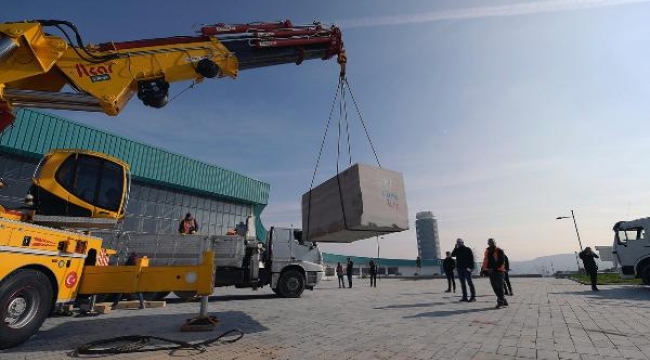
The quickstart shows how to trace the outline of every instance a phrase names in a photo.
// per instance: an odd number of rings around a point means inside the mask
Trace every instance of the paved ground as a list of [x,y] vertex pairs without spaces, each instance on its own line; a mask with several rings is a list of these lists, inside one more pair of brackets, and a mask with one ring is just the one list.
[[49,318],[39,334],[21,347],[0,353],[0,359],[65,359],[73,348],[88,341],[129,334],[147,334],[191,341],[207,339],[232,328],[242,329],[247,334],[237,343],[211,346],[207,352],[158,352],[110,356],[111,359],[136,359],[140,360],[176,358],[197,359],[396,359],[510,359],[514,358],[553,359],[650,359],[650,288],[635,286],[602,286],[602,291],[593,294],[586,287],[568,280],[512,278],[515,296],[509,298],[510,308],[494,310],[495,301],[486,279],[477,279],[478,301],[474,303],[457,303],[458,297],[443,292],[446,285],[444,280],[379,280],[378,289],[369,288],[366,281],[357,281],[353,289],[338,289],[335,281],[325,281],[313,292],[308,292],[300,299],[276,299],[268,288],[255,292],[249,290],[221,289],[211,298],[210,311],[222,320],[217,330],[211,333],[179,333],[178,326],[197,311],[198,303],[173,303],[162,309],[120,310],[94,318]]

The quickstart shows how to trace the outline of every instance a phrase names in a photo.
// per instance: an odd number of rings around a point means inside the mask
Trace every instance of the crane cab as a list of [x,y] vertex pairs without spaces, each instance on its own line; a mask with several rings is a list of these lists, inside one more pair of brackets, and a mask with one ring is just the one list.
[[118,159],[108,155],[92,151],[73,149],[67,150],[55,149],[46,154],[37,167],[32,180],[33,184],[29,192],[33,198],[35,215],[40,216],[49,216],[99,218],[118,220],[124,217],[130,188],[130,170],[128,164]]

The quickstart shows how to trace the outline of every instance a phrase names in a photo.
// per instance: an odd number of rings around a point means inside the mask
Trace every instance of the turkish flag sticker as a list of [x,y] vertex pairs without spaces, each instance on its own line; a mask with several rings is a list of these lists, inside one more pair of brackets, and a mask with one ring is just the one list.
[[76,285],[78,281],[78,277],[77,273],[73,271],[68,274],[65,279],[65,286],[68,288],[72,288]]

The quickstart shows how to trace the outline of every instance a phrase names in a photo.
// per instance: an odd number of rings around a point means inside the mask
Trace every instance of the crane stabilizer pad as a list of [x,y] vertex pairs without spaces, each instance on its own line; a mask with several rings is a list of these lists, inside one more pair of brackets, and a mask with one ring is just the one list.
[[185,324],[181,326],[181,332],[189,332],[212,331],[218,325],[219,319],[215,316],[209,316],[205,317],[199,317],[187,320]]

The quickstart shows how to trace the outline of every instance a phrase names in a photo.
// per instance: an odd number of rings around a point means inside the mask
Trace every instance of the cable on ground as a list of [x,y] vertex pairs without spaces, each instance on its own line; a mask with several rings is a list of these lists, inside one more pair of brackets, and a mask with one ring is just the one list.
[[[79,346],[71,355],[73,357],[80,357],[80,355],[97,355],[116,354],[140,352],[188,350],[193,350],[203,352],[207,351],[207,347],[218,341],[221,344],[233,343],[241,339],[244,335],[243,331],[236,329],[232,329],[214,338],[198,342],[189,342],[153,336],[133,335],[96,340]],[[159,344],[161,345],[152,344],[152,340],[156,340],[160,342],[174,344],[170,345]],[[228,336],[233,338],[222,339]]]

